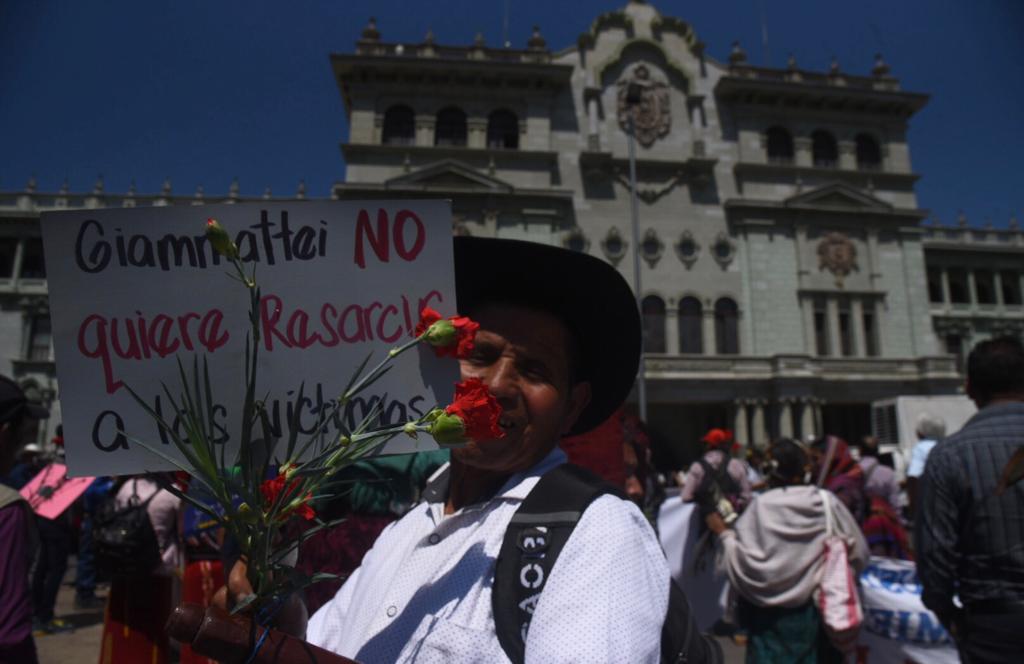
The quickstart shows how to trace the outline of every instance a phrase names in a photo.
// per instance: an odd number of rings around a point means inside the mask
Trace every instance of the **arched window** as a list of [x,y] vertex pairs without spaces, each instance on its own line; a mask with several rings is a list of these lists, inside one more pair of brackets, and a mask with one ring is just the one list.
[[681,353],[703,354],[702,323],[703,312],[700,300],[692,296],[683,298],[679,305],[679,347]]
[[665,303],[660,297],[652,295],[644,298],[642,302],[644,349],[645,353],[666,353],[665,323]]
[[715,316],[716,350],[718,354],[739,354],[738,324],[738,307],[734,300],[727,298],[721,298],[715,302],[714,308]]
[[878,142],[872,137],[866,134],[858,134],[855,139],[857,168],[863,170],[880,170],[882,161],[881,151]]
[[788,131],[782,127],[775,126],[767,129],[767,151],[769,163],[791,164],[794,159],[794,149],[792,137]]
[[812,151],[813,165],[817,167],[832,168],[836,167],[838,160],[838,149],[836,140],[833,135],[826,131],[822,130],[816,130],[811,134],[812,142]]
[[384,115],[382,134],[382,143],[386,145],[410,145],[415,143],[415,115],[413,109],[405,105],[398,105],[388,108]]
[[491,113],[488,119],[487,132],[487,147],[501,149],[517,149],[519,145],[519,123],[516,114],[506,109],[500,109]]
[[456,107],[447,107],[437,112],[435,131],[435,146],[465,146],[467,142],[467,125],[465,112]]

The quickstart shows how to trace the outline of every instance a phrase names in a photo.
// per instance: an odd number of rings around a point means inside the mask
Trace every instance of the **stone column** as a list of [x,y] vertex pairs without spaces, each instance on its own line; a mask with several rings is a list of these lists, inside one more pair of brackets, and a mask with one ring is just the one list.
[[855,145],[853,141],[838,141],[838,168],[845,170],[854,170],[857,168],[855,152]]
[[[25,238],[20,238],[16,245],[15,252],[12,263],[13,272],[10,276],[12,280],[20,279],[20,275],[23,263],[26,240]],[[1,279],[4,275],[0,275]]]
[[969,297],[969,301],[972,307],[976,307],[978,303],[977,299],[975,275],[973,269],[967,269],[967,284]]
[[780,437],[786,437],[791,438],[793,434],[792,401],[790,398],[784,398],[779,400],[779,414],[778,429]]
[[669,298],[666,303],[665,323],[666,345],[666,352],[671,355],[678,355],[680,351],[679,342],[679,329],[678,324],[679,320],[678,313],[678,304],[674,298]]
[[993,272],[993,285],[995,292],[995,300],[998,307],[1002,308],[1005,304],[1003,296],[1002,281],[1002,276],[1000,270],[996,269]]
[[873,299],[873,304],[875,332],[875,342],[877,357],[885,357],[885,329],[883,326],[886,322],[883,317],[884,313],[884,305],[882,297],[877,297]]
[[805,345],[805,352],[809,355],[813,356],[817,355],[815,330],[814,323],[814,298],[811,296],[806,296],[801,300],[804,329]]
[[948,307],[951,302],[950,287],[948,271],[944,266],[941,270],[941,283],[943,300],[943,304]]
[[587,102],[588,126],[588,148],[593,151],[600,151],[599,115],[598,102],[596,95],[592,95]]
[[415,144],[418,146],[425,146],[429,147],[434,145],[436,119],[434,115],[421,114],[417,114],[415,118],[416,134]]
[[881,275],[878,265],[879,257],[878,243],[879,235],[877,229],[869,229],[867,235],[867,247],[870,284],[874,289]]
[[487,133],[487,118],[469,118],[467,121],[467,147],[474,148],[483,148],[487,147],[486,143]]
[[710,303],[706,303],[702,311],[702,324],[703,350],[705,355],[717,355],[717,350],[715,323],[715,319],[713,307]]
[[821,399],[815,399],[814,404],[815,434],[820,437],[824,435],[823,416],[823,406],[825,405],[825,401]]
[[808,167],[812,166],[812,142],[810,137],[796,137],[794,140],[794,151],[795,165],[800,166]]
[[801,422],[801,430],[800,435],[804,441],[810,435],[816,434],[816,426],[813,400],[809,398],[805,398],[801,400],[802,405]]
[[765,406],[766,402],[762,399],[753,400],[753,405],[754,409],[752,419],[752,423],[750,435],[751,440],[759,447],[763,447],[768,438],[765,426]]
[[826,298],[827,325],[828,331],[828,345],[829,355],[833,357],[842,357],[842,348],[839,321],[839,312],[838,301],[833,297]]
[[382,132],[383,120],[383,114],[376,114],[374,120],[373,127],[372,144],[378,145],[382,143],[383,136]]
[[860,298],[855,296],[851,299],[850,324],[852,329],[853,355],[856,357],[866,357],[866,346],[865,331],[863,323],[863,304]]
[[749,433],[747,423],[747,405],[745,400],[741,399],[734,400],[734,418],[733,428],[735,440],[747,447],[751,447],[753,442]]

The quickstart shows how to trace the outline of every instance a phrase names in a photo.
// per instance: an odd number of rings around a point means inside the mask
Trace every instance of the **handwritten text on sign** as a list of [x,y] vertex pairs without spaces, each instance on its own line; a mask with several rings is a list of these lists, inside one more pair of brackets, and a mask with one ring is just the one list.
[[[442,201],[366,202],[315,202],[92,210],[43,214],[42,222],[68,464],[73,475],[121,474],[169,467],[130,439],[135,438],[174,456],[174,445],[124,388],[128,385],[180,432],[183,418],[160,385],[165,384],[176,402],[181,392],[177,358],[190,370],[194,356],[208,357],[214,401],[209,429],[233,459],[244,389],[244,350],[249,327],[247,290],[227,276],[229,266],[205,238],[205,219],[215,216],[234,238],[246,267],[256,266],[256,278],[262,290],[257,314],[260,337],[259,393],[265,395],[273,433],[283,435],[294,418],[303,434],[314,430],[322,409],[343,389],[353,371],[369,352],[377,358],[412,335],[421,309],[428,305],[447,315],[456,313],[449,203]],[[353,425],[380,402],[386,424],[418,416],[449,399],[458,366],[425,351],[401,356],[390,372],[369,391],[332,416],[328,433]],[[385,451],[398,452],[431,448],[431,442],[398,438]]]

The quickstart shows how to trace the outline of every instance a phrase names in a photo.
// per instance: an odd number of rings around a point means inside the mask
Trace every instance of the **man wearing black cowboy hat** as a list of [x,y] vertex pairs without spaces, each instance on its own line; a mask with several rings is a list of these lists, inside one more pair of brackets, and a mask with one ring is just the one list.
[[[455,661],[493,662],[508,661],[497,633],[492,603],[496,560],[513,516],[542,476],[567,461],[558,444],[562,435],[586,432],[611,415],[631,390],[640,357],[641,326],[631,288],[613,267],[591,256],[528,242],[460,237],[455,239],[456,280],[459,311],[480,323],[471,355],[460,363],[462,377],[481,379],[502,406],[502,438],[471,443],[452,452],[451,461],[430,479],[422,502],[386,530],[336,596],[310,619],[305,638],[314,644],[362,662]],[[615,495],[605,494],[594,499],[580,516],[547,580],[524,569],[523,584],[543,584],[543,596],[531,598],[529,630],[524,637],[524,661],[658,662],[662,628],[669,605],[670,573],[657,539],[639,508]]]
[[[0,664],[15,663],[32,664],[37,661],[35,647],[32,637],[32,608],[28,583],[28,570],[31,562],[32,516],[29,506],[15,490],[0,484]],[[5,476],[9,470],[20,442],[22,427],[28,421],[48,417],[49,413],[45,408],[28,400],[23,391],[13,380],[0,375],[0,476]]]

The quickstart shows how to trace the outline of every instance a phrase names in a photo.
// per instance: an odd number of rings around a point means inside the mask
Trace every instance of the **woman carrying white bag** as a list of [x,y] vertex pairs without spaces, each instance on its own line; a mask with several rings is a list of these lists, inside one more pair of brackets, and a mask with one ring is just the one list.
[[808,484],[811,464],[804,446],[789,439],[780,439],[770,449],[770,490],[758,495],[730,529],[715,512],[707,517],[708,527],[719,535],[722,545],[720,562],[739,598],[739,623],[750,633],[745,660],[749,663],[792,663],[843,662],[845,652],[853,647],[862,618],[855,580],[870,558],[867,544],[858,525],[845,506],[827,492]]

